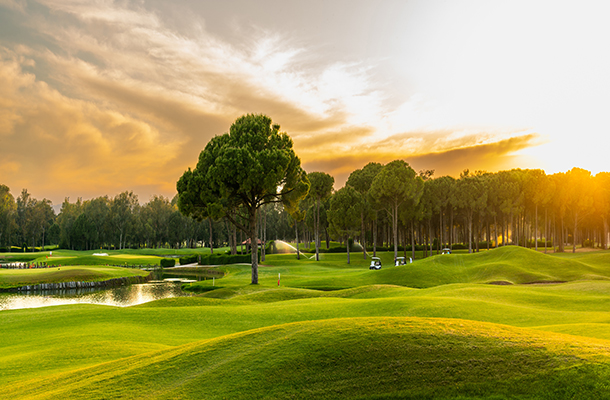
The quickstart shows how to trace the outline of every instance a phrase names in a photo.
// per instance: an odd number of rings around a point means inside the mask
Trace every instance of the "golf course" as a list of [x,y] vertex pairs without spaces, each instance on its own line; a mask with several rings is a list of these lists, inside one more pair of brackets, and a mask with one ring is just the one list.
[[[393,253],[378,253],[384,266],[378,271],[370,270],[361,252],[353,254],[349,265],[344,254],[321,254],[320,261],[288,254],[268,255],[259,268],[259,285],[250,285],[250,265],[238,264],[203,268],[221,271],[225,277],[183,285],[197,295],[155,301],[131,307],[114,307],[84,304],[0,311],[0,399],[118,399],[122,398],[201,399],[311,398],[330,399],[420,399],[437,398],[610,399],[610,252],[596,251],[571,254],[545,254],[519,247],[509,246],[473,254],[436,255],[402,266],[392,266]],[[100,266],[79,266],[95,272]]]

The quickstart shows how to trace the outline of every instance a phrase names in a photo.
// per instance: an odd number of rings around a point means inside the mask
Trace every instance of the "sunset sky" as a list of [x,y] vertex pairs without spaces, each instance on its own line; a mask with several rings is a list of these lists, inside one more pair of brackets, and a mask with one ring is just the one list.
[[246,113],[266,113],[291,136],[306,172],[323,171],[334,176],[340,188],[350,172],[372,161],[384,163],[401,158],[417,169],[435,169],[435,176],[458,175],[463,169],[496,171],[513,168],[543,168],[548,174],[580,167],[595,173],[610,170],[610,22],[610,1],[359,1],[355,0],[309,1],[260,0],[224,1],[0,0],[0,184],[8,185],[16,198],[24,187],[37,199],[47,198],[57,205],[66,197],[87,199],[132,190],[146,203],[153,194],[174,197],[176,181],[188,167],[194,167],[199,153],[211,137],[226,132],[237,117]]

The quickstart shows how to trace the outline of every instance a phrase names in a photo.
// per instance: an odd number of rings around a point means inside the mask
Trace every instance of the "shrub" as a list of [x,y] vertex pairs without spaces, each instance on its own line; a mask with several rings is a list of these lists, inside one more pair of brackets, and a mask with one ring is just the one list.
[[164,258],[165,259],[161,259],[160,263],[161,267],[167,268],[166,267],[174,267],[176,262],[175,259]]
[[198,262],[198,255],[196,254],[192,254],[194,255],[186,255],[179,258],[179,261],[181,265],[196,263]]
[[[251,263],[251,254],[249,253],[244,255],[238,254],[236,255],[224,254],[202,255],[201,258],[200,265],[222,265],[238,263]],[[259,253],[259,261],[260,259],[260,251]]]

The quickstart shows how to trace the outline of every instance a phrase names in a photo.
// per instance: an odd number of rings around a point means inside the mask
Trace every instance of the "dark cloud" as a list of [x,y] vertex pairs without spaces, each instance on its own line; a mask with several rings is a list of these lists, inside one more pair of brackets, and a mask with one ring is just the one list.
[[424,169],[435,169],[435,176],[441,176],[445,175],[458,176],[464,169],[496,171],[503,169],[514,167],[515,152],[530,147],[538,145],[538,134],[528,134],[488,144],[477,145],[437,152],[409,155],[393,152],[391,148],[387,148],[382,152],[377,151],[373,152],[365,151],[359,152],[334,152],[330,154],[324,154],[312,159],[308,159],[303,162],[304,169],[309,172],[316,171],[326,171],[335,177],[335,188],[342,187],[352,171],[359,169],[370,162],[378,162],[384,164],[397,159],[404,159],[417,171]]
[[433,153],[412,156],[406,159],[416,169],[433,169],[436,171],[435,176],[449,175],[456,176],[465,169],[497,171],[502,169],[514,167],[515,152],[530,147],[539,145],[537,134],[527,134],[492,143],[477,145]]

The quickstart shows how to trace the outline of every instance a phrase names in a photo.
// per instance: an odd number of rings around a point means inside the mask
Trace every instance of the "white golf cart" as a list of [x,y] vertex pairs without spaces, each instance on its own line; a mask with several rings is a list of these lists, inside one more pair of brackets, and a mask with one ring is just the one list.
[[451,254],[451,249],[449,248],[443,248],[442,250],[442,254]]
[[372,257],[370,267],[369,265],[369,269],[380,270],[382,265],[379,257]]
[[406,261],[405,257],[397,257],[395,260],[395,266],[397,266],[406,265]]

